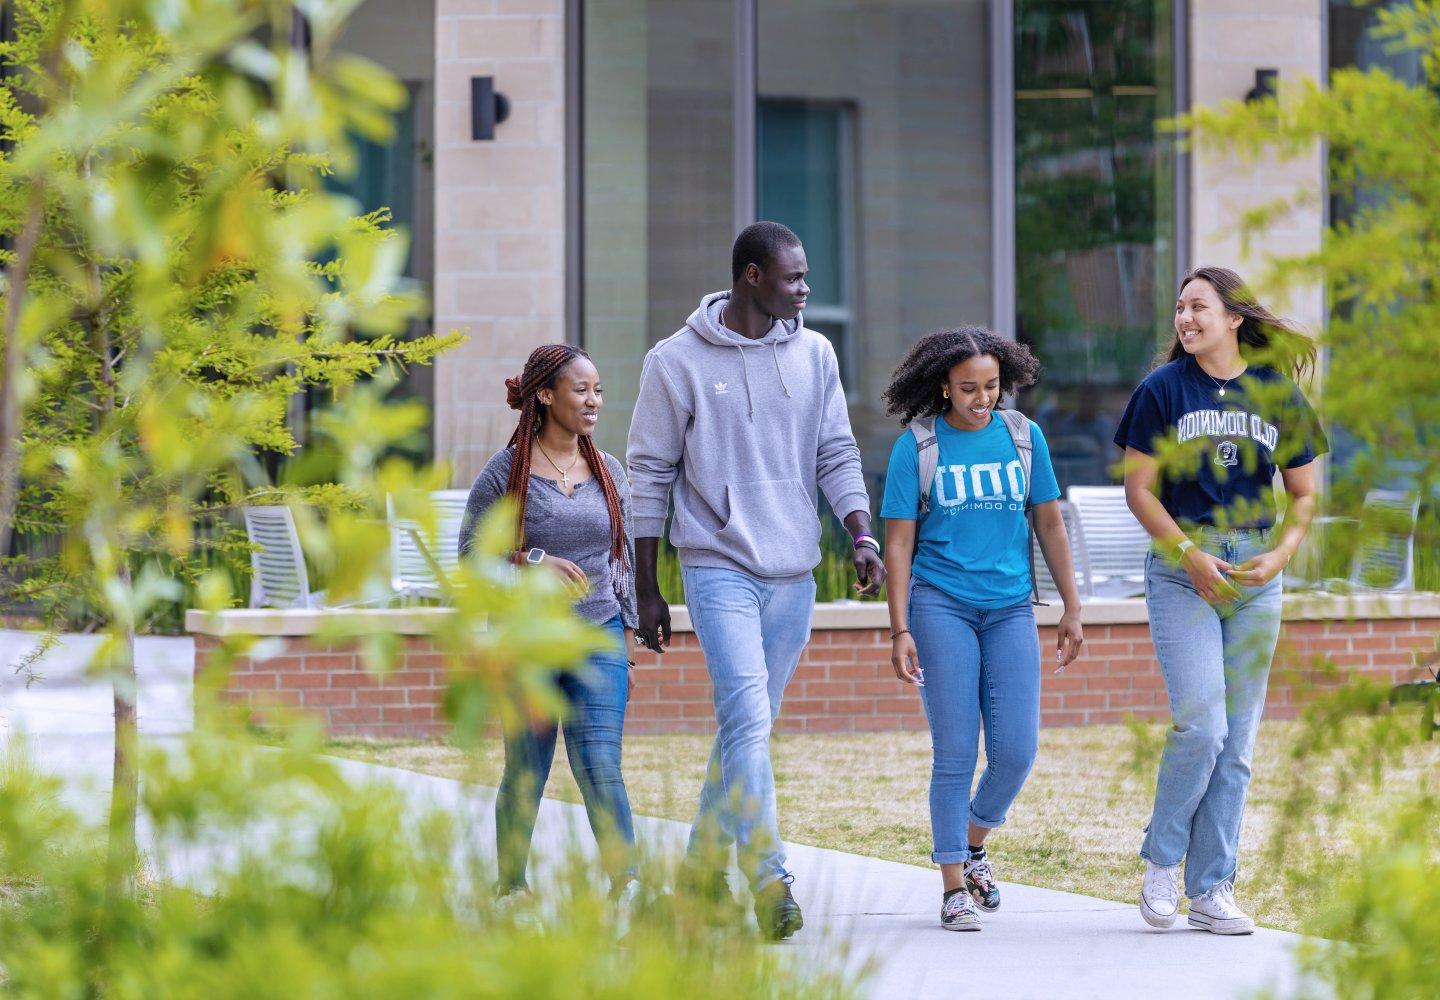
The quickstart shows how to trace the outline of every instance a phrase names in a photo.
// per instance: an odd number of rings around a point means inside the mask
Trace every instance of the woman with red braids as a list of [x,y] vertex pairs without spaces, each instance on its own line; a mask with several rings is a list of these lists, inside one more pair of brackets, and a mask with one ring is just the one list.
[[478,521],[503,494],[514,498],[519,508],[519,544],[511,559],[559,575],[576,590],[575,612],[613,634],[614,646],[592,656],[582,670],[561,674],[555,681],[569,708],[563,722],[542,723],[506,736],[506,765],[495,806],[500,895],[526,890],[526,870],[535,820],[553,759],[558,729],[563,725],[567,753],[617,899],[630,904],[636,892],[632,816],[621,768],[621,738],[635,664],[627,659],[636,622],[629,484],[619,461],[597,449],[592,437],[604,399],[598,373],[588,354],[576,346],[553,344],[535,349],[519,377],[507,379],[508,403],[521,414],[508,446],[491,457],[472,487],[458,545],[462,558],[468,552]]

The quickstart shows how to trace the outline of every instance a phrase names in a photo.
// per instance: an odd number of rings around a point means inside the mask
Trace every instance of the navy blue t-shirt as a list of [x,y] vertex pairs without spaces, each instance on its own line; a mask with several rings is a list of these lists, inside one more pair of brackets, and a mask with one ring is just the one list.
[[1158,368],[1144,379],[1132,395],[1114,438],[1115,444],[1162,458],[1161,503],[1179,524],[1233,528],[1270,527],[1275,521],[1274,477],[1277,469],[1300,468],[1328,450],[1328,443],[1314,411],[1295,382],[1273,369],[1256,365],[1227,384],[1211,378],[1191,355],[1187,355]]

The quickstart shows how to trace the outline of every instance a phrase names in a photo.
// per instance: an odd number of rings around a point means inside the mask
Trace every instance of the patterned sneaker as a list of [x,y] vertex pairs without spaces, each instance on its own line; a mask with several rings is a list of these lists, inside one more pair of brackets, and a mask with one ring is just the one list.
[[1179,866],[1161,866],[1147,861],[1139,903],[1142,916],[1150,926],[1163,929],[1173,926],[1179,911],[1179,891],[1178,878]]
[[995,879],[992,864],[987,858],[967,861],[963,870],[966,889],[980,909],[988,913],[997,911],[1000,906],[1000,891]]
[[1222,935],[1246,935],[1255,931],[1255,921],[1242,911],[1235,902],[1233,887],[1228,881],[1214,887],[1203,895],[1191,901],[1188,920],[1191,927]]
[[982,930],[975,903],[968,891],[955,891],[943,900],[940,918],[942,928],[954,931],[977,931]]

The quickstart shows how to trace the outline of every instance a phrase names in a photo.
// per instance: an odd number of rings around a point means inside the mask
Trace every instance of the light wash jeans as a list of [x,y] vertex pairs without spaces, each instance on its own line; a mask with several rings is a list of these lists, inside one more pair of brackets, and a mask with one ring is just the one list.
[[[1173,721],[1158,773],[1154,810],[1141,851],[1143,858],[1166,867],[1185,861],[1185,892],[1191,899],[1234,877],[1253,746],[1263,712],[1268,676],[1280,629],[1282,588],[1279,576],[1260,588],[1242,588],[1242,597],[1232,605],[1212,606],[1197,593],[1184,570],[1152,552],[1146,560],[1146,596],[1152,637],[1168,693]],[[1269,531],[1204,529],[1195,541],[1207,552],[1236,566],[1269,548]]]
[[[1033,608],[1028,597],[1013,606],[996,609],[977,609],[918,579],[912,582],[908,620],[925,680],[920,691],[932,738],[933,759],[929,795],[933,843],[932,861],[938,864],[962,863],[969,859],[968,823],[987,828],[1000,827],[1032,768],[1037,750],[1040,694],[1040,648]],[[971,799],[981,722],[985,732],[986,768]]]
[[580,789],[590,823],[601,849],[601,860],[613,882],[636,874],[632,815],[621,767],[623,726],[628,700],[629,675],[622,622],[618,614],[603,626],[613,639],[613,648],[594,653],[580,671],[560,674],[556,682],[567,704],[567,713],[561,721],[548,721],[506,739],[505,767],[496,800],[496,827],[500,890],[508,891],[524,887],[532,837],[541,798],[553,761],[559,727],[563,726],[570,769]]
[[737,846],[739,865],[756,890],[786,875],[785,858],[777,824],[775,793],[769,741],[785,687],[793,674],[809,637],[815,594],[814,578],[787,584],[768,584],[739,571],[708,567],[682,567],[687,609],[704,654],[711,679],[718,730],[690,839],[688,854],[692,863],[712,868],[724,865],[731,842]]

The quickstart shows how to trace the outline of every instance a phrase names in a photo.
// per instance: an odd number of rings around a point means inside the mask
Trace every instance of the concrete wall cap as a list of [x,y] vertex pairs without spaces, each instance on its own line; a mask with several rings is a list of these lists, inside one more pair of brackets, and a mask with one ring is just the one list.
[[[322,633],[427,635],[452,613],[444,607],[382,609],[232,609],[212,613],[193,609],[186,612],[185,627],[192,634],[218,636],[241,635],[301,636]],[[1341,595],[1305,592],[1285,595],[1283,618],[1288,621],[1419,619],[1440,618],[1440,593]],[[887,605],[875,602],[841,601],[816,605],[812,626],[816,630],[889,629]],[[1140,598],[1087,601],[1082,607],[1082,625],[1146,624],[1146,602]],[[686,607],[678,605],[671,608],[672,631],[679,633],[694,631]],[[1058,602],[1035,609],[1038,624],[1053,626],[1059,622],[1063,609]]]

